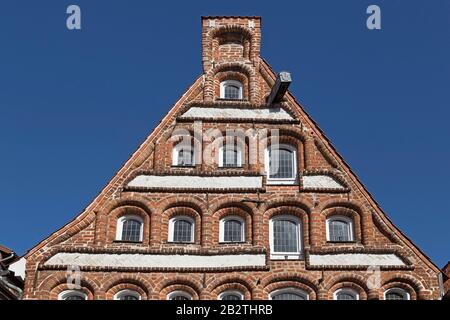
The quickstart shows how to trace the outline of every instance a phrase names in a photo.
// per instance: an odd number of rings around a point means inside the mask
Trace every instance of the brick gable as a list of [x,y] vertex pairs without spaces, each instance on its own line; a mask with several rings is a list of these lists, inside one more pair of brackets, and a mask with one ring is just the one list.
[[[383,299],[385,290],[398,287],[408,292],[411,299],[438,299],[440,295],[438,278],[439,270],[388,218],[317,125],[289,92],[275,105],[266,104],[266,100],[276,80],[276,75],[265,60],[260,57],[261,19],[257,17],[203,17],[202,22],[202,49],[203,73],[181,97],[131,157],[88,207],[72,221],[31,249],[27,255],[27,269],[25,295],[26,299],[56,299],[67,287],[67,266],[80,262],[82,290],[88,299],[112,299],[120,290],[127,289],[138,292],[142,299],[164,299],[172,292],[182,290],[195,299],[215,299],[225,290],[238,290],[247,299],[267,299],[270,293],[282,288],[296,288],[307,294],[309,299],[332,299],[335,292],[341,288],[350,288],[358,293],[360,299]],[[250,162],[251,146],[249,137],[245,141],[241,156],[247,160],[240,168],[219,167],[217,163],[195,160],[195,165],[188,167],[174,166],[174,149],[182,137],[174,138],[174,132],[190,133],[189,144],[207,152],[214,142],[197,139],[194,133],[200,120],[203,132],[226,133],[228,129],[253,130],[279,130],[279,143],[292,146],[296,151],[297,180],[291,184],[268,184],[265,156],[257,157],[256,162]],[[271,220],[286,214],[299,220],[301,256],[294,259],[274,258],[271,254]],[[245,240],[238,243],[221,243],[219,238],[221,218],[237,215],[245,222]],[[353,241],[337,243],[327,240],[327,219],[335,215],[348,218],[353,224]],[[186,244],[169,242],[170,219],[178,216],[188,217],[195,222],[193,242]],[[116,241],[119,218],[128,215],[138,217],[143,221],[142,242]],[[220,84],[229,79],[243,84],[242,100],[232,101],[221,98]],[[374,267],[379,268],[379,286],[370,286]],[[216,160],[220,149],[211,148],[211,155]],[[275,143],[271,136],[264,139],[268,144]]]

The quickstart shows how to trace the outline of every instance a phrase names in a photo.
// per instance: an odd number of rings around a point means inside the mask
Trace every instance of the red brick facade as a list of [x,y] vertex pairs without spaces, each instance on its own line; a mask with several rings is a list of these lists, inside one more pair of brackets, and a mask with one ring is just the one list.
[[[339,288],[349,288],[357,292],[359,299],[384,299],[385,292],[391,288],[402,288],[411,299],[440,299],[439,269],[407,238],[395,227],[333,147],[324,134],[289,92],[276,107],[265,104],[277,75],[260,56],[260,19],[256,17],[203,17],[202,22],[202,51],[203,73],[183,95],[145,141],[95,199],[77,218],[34,247],[27,255],[25,299],[57,299],[59,294],[67,289],[67,265],[62,260],[48,260],[62,253],[89,256],[134,254],[139,257],[189,255],[214,259],[221,255],[239,258],[246,254],[252,258],[265,255],[265,263],[259,264],[176,267],[158,264],[140,265],[127,264],[95,265],[81,264],[81,290],[90,299],[112,299],[117,292],[128,289],[138,293],[141,299],[166,299],[171,292],[181,290],[187,293],[194,299],[215,299],[226,290],[238,290],[245,299],[267,299],[275,289],[296,288],[306,292],[308,299],[332,299]],[[217,164],[198,163],[194,166],[181,168],[172,165],[173,149],[177,142],[172,137],[174,130],[183,129],[193,133],[195,120],[202,120],[203,132],[212,128],[224,132],[228,129],[279,129],[280,142],[293,146],[296,151],[296,166],[300,181],[291,185],[267,184],[264,160],[259,159],[256,163],[245,162],[241,168],[219,168]],[[130,184],[137,176],[246,177],[263,177],[262,187],[214,188],[207,184],[190,188],[173,188],[162,185],[149,187]],[[270,245],[270,219],[282,214],[298,217],[301,228],[302,256],[296,259],[272,259]],[[245,109],[281,108],[293,118],[246,118],[239,114],[207,120],[201,113],[188,119],[180,117],[194,106],[200,108],[232,108]],[[168,241],[170,219],[176,215],[190,216],[195,222],[195,234],[193,244],[179,244]],[[326,220],[334,215],[347,216],[353,223],[353,241],[337,243],[327,241]],[[219,243],[219,220],[229,215],[238,216],[245,222],[245,241],[238,243]],[[116,240],[117,220],[128,215],[140,217],[143,223],[142,242],[133,243]],[[238,80],[243,86],[243,99],[236,101],[220,99],[220,84],[226,80]],[[380,263],[378,275],[364,262],[379,256],[401,262],[393,265]],[[319,184],[305,185],[304,177],[317,177],[334,181],[340,188]],[[251,149],[246,143],[243,158],[248,159]],[[375,274],[379,279],[379,286],[370,285]],[[194,143],[202,143],[203,149],[208,147],[208,141],[197,142],[193,137]]]
[[450,260],[443,269],[444,283],[445,300],[450,300]]

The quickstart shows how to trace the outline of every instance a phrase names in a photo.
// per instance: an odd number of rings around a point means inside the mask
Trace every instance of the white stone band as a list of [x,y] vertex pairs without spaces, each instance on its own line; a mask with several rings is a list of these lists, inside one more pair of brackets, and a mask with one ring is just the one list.
[[310,189],[321,189],[325,188],[330,189],[345,189],[345,187],[333,178],[333,177],[325,175],[313,175],[309,176],[303,176],[303,188]]
[[309,264],[312,266],[405,266],[405,264],[397,255],[393,254],[375,254],[353,253],[348,253],[344,254],[325,254],[321,255],[315,254],[311,254],[309,257]]
[[218,119],[250,119],[273,120],[293,120],[292,116],[283,109],[281,108],[265,108],[261,109],[253,108],[232,108],[196,107],[192,107],[181,116],[180,115],[180,119],[188,119],[192,118],[203,119],[209,119],[213,120]]
[[140,175],[133,179],[128,185],[128,187],[158,188],[193,189],[257,189],[262,188],[262,176],[217,176],[213,177],[195,176],[167,176],[145,175]]
[[81,267],[111,267],[134,268],[212,268],[235,267],[266,266],[266,256],[262,254],[221,255],[171,255],[149,254],[101,254],[79,253],[57,253],[44,263],[44,265],[75,265]]

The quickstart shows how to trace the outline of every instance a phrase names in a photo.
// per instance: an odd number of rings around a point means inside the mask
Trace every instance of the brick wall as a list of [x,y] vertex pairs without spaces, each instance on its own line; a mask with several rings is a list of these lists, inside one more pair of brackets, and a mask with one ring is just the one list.
[[[59,293],[67,289],[67,266],[45,264],[50,258],[61,252],[104,254],[134,253],[143,255],[160,254],[193,254],[200,255],[256,253],[266,255],[266,264],[262,266],[248,266],[244,268],[180,268],[176,270],[162,267],[121,268],[90,266],[82,267],[81,289],[89,299],[111,299],[119,290],[128,289],[138,292],[142,299],[166,299],[167,294],[175,290],[187,291],[194,299],[216,299],[221,292],[231,289],[238,290],[248,299],[267,299],[269,293],[277,289],[291,287],[300,289],[307,293],[310,299],[333,299],[333,293],[340,288],[351,288],[358,293],[360,299],[382,299],[385,291],[393,287],[405,289],[412,299],[439,299],[438,269],[389,220],[331,145],[325,136],[289,93],[280,105],[294,117],[295,121],[255,121],[248,119],[203,121],[203,130],[216,129],[223,133],[229,128],[254,129],[279,129],[281,142],[296,146],[298,175],[317,174],[330,176],[346,186],[341,191],[321,188],[305,190],[300,183],[292,185],[264,185],[262,190],[231,191],[161,190],[127,190],[127,183],[140,174],[170,174],[228,176],[265,175],[264,158],[253,164],[245,162],[242,168],[219,168],[217,164],[198,164],[189,168],[172,167],[172,150],[177,141],[171,139],[174,130],[183,129],[194,132],[193,121],[179,121],[179,117],[193,105],[216,107],[262,108],[275,80],[275,74],[260,57],[261,21],[258,17],[204,17],[202,21],[202,57],[204,74],[189,88],[145,141],[82,214],[32,249],[27,256],[25,295],[26,299],[57,299]],[[269,218],[288,213],[299,218],[302,223],[302,242],[304,254],[299,260],[273,260],[270,255]],[[340,253],[369,254],[393,253],[402,259],[404,266],[381,266],[378,287],[369,285],[374,273],[366,267],[342,265],[316,267],[309,264],[309,254],[336,254]],[[191,244],[168,243],[168,226],[170,217],[180,214],[190,216],[196,221],[195,242]],[[326,218],[336,214],[353,219],[355,241],[347,243],[330,243],[326,237]],[[246,222],[244,243],[220,244],[218,238],[220,218],[229,215],[238,215]],[[130,214],[141,217],[144,222],[142,243],[129,243],[115,240],[117,219]],[[229,79],[239,80],[244,86],[244,100],[232,102],[222,101],[219,96],[219,82]],[[243,158],[248,160],[249,148],[247,143]],[[203,149],[211,142],[203,141]]]
[[444,286],[445,298],[448,300],[450,300],[450,260],[443,269],[444,279]]

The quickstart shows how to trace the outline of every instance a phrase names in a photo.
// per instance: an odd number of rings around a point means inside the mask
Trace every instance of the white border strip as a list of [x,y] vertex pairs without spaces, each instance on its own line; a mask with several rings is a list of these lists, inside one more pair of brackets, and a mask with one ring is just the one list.
[[196,189],[255,189],[262,188],[262,176],[217,176],[213,177],[193,176],[174,176],[139,175],[128,184],[128,187],[160,188],[173,188],[177,189],[181,188]]
[[262,266],[266,266],[266,256],[262,254],[223,255],[171,255],[149,254],[100,254],[78,253],[57,253],[45,262],[44,265],[75,265],[81,267],[113,267],[146,268],[212,268],[235,267]]
[[198,107],[192,107],[179,117],[182,119],[196,118],[209,119],[255,119],[270,120],[274,119],[279,120],[293,120],[294,118],[282,108],[266,108],[262,109],[250,108],[230,108]]
[[342,266],[372,266],[370,265],[379,266],[405,266],[405,264],[397,255],[393,254],[373,254],[351,253],[347,253],[345,254],[327,254],[319,255],[311,254],[309,257],[309,264],[312,266]]

